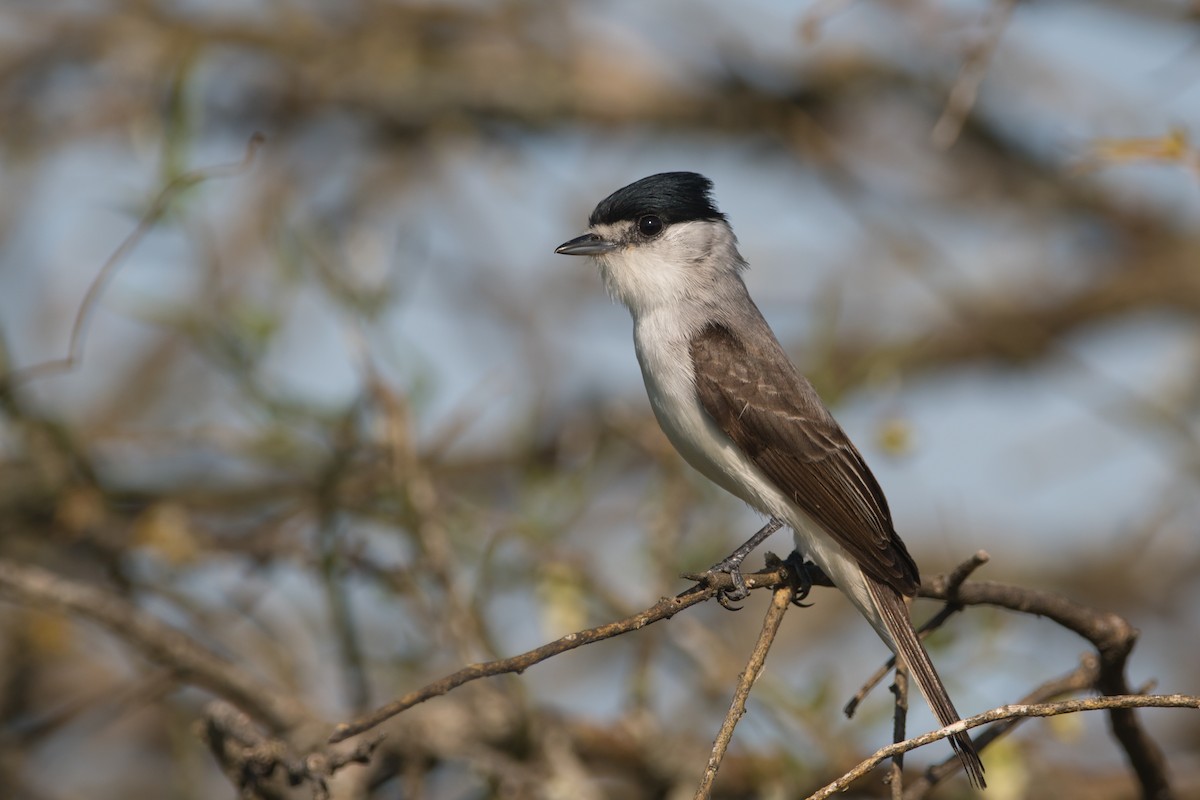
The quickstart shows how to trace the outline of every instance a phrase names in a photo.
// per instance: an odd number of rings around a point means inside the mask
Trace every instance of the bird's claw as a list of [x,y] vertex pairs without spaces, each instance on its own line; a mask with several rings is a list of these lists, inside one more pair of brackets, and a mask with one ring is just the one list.
[[[740,610],[742,606],[732,604],[748,598],[750,592],[740,571],[735,567],[726,572],[734,585],[732,589],[718,589],[717,594],[718,603],[727,610]],[[717,574],[712,569],[709,574]]]
[[733,604],[747,598],[750,592],[740,568],[743,559],[730,557],[719,562],[701,573],[683,576],[712,586],[716,585],[720,575],[728,575],[733,587],[727,588],[716,586],[716,599],[723,608],[734,611],[739,610],[743,607]]
[[793,593],[792,603],[800,607],[809,607],[813,604],[803,602],[815,585],[832,586],[831,582],[821,569],[813,562],[805,561],[800,553],[795,550],[785,558],[783,563],[788,567],[793,583]]

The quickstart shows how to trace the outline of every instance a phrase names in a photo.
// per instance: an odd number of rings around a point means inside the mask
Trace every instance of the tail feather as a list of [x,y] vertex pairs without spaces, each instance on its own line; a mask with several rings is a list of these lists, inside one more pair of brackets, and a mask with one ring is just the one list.
[[[893,643],[897,655],[906,665],[911,676],[940,724],[944,727],[960,721],[960,717],[928,655],[915,632],[903,597],[894,589],[866,576],[867,587]],[[969,735],[964,732],[950,736],[950,743],[972,784],[981,789],[985,787],[984,767]]]

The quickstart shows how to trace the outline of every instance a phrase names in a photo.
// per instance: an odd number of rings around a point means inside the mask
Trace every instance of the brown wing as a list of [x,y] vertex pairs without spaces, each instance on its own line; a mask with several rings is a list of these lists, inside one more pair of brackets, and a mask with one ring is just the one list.
[[865,572],[904,595],[913,595],[919,583],[918,569],[894,529],[884,494],[857,449],[828,412],[810,384],[797,373],[769,331],[764,331],[765,351],[749,345],[723,325],[712,323],[690,342],[699,401],[721,430],[789,497],[855,558]]

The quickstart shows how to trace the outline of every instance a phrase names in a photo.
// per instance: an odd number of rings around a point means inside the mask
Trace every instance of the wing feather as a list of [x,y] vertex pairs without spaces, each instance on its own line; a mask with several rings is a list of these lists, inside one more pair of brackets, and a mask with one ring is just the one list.
[[856,448],[822,404],[814,389],[794,368],[772,335],[768,337],[769,350],[755,349],[723,325],[714,322],[690,340],[698,400],[720,429],[749,457],[770,480],[856,559],[863,571],[906,596],[913,596],[920,581],[917,567],[897,534],[882,490]]

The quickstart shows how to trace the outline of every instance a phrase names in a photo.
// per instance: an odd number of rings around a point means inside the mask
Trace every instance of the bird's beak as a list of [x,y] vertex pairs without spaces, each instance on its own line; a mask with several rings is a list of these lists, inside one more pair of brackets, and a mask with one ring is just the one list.
[[603,239],[595,233],[586,233],[559,246],[554,251],[558,254],[592,256],[604,254],[615,249],[617,244]]

